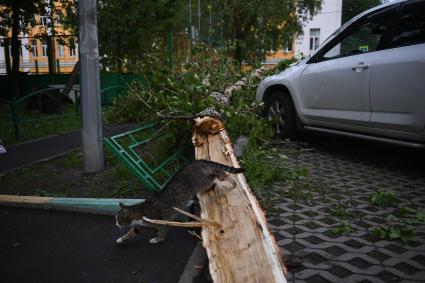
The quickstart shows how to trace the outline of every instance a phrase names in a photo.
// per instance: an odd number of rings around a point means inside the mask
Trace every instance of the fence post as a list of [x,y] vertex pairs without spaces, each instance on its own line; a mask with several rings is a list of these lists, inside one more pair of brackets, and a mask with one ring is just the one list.
[[17,108],[18,103],[15,101],[17,100],[15,96],[12,99],[11,109],[12,111],[12,117],[14,125],[15,137],[16,141],[18,141],[20,137],[19,125],[20,121],[19,112]]
[[39,93],[37,94],[38,110],[41,115],[42,111],[42,100],[41,93]]
[[103,92],[104,93],[103,98],[103,102],[102,100],[102,92],[101,95],[101,105],[104,105],[106,110],[108,107],[108,91],[110,90],[107,90]]
[[78,100],[77,91],[79,95],[79,91],[75,90],[74,89],[74,93],[75,109],[77,115],[79,112],[79,106],[78,108],[79,104],[79,100],[78,102],[77,98]]
[[57,73],[60,73],[60,63],[59,59],[56,59]]
[[57,109],[59,114],[62,114],[62,91],[59,90],[59,93],[57,99]]
[[167,41],[168,59],[168,66],[171,70],[173,67],[173,35],[172,31],[169,31],[167,34]]
[[212,31],[212,18],[211,3],[209,6],[209,23],[208,38],[210,47],[212,50],[212,33],[211,35]]
[[191,62],[192,43],[192,2],[193,1],[189,0],[189,31],[189,62]]

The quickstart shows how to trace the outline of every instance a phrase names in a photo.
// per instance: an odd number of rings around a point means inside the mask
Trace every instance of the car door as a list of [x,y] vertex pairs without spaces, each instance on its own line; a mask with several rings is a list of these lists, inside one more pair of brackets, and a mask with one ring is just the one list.
[[398,12],[398,17],[391,32],[385,40],[384,48],[386,48],[380,57],[372,58],[366,62],[371,65],[370,95],[371,111],[372,109],[371,120],[373,127],[377,128],[393,130],[405,132],[423,132],[425,125],[425,0],[408,2],[401,6]]
[[334,40],[319,50],[309,62],[301,76],[301,86],[302,92],[300,96],[306,117],[312,120],[314,124],[321,126],[330,126],[348,129],[346,125],[369,127],[371,111],[369,97],[369,82],[371,70],[369,60],[379,49],[380,41],[390,19],[394,15],[396,4],[374,12],[359,19],[355,22]]

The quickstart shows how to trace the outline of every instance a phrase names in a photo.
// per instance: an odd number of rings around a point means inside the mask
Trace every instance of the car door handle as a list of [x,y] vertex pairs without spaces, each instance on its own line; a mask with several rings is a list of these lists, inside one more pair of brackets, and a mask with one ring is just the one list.
[[358,65],[352,68],[353,71],[360,72],[363,70],[368,69],[370,66],[370,64],[365,64],[364,62],[360,62],[359,64],[358,62]]

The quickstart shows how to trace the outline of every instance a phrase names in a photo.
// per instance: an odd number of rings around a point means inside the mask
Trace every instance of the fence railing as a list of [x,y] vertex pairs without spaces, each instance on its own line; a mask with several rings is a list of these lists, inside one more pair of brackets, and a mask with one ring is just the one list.
[[[13,127],[16,142],[21,138],[21,124],[34,122],[49,119],[57,119],[66,116],[74,115],[75,116],[79,116],[80,112],[80,88],[74,87],[70,90],[71,96],[67,97],[72,100],[75,106],[73,113],[68,113],[66,114],[62,113],[63,105],[63,89],[66,87],[49,87],[29,93],[20,98],[13,97],[11,100],[0,98],[0,103],[6,104],[10,106],[11,122],[0,124],[0,127]],[[115,98],[121,95],[125,92],[126,87],[117,85],[111,86],[105,88],[100,91],[102,107],[103,106],[107,107],[112,104]],[[23,106],[29,103],[31,99],[34,107],[38,112],[36,116],[28,119],[23,119],[23,115],[21,109]],[[48,101],[56,105],[50,105],[49,111],[54,114],[44,117],[40,117],[46,107],[43,103],[43,96],[46,96],[52,93],[52,91],[57,91],[54,95],[49,97],[51,100],[53,96],[53,101]]]

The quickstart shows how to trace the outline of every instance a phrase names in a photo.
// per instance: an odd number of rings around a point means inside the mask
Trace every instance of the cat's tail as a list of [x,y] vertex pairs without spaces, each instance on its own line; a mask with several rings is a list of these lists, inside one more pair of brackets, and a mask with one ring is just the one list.
[[199,162],[201,162],[207,166],[216,170],[223,171],[236,174],[245,172],[245,170],[246,169],[227,166],[223,164],[211,161],[205,160],[199,160]]

